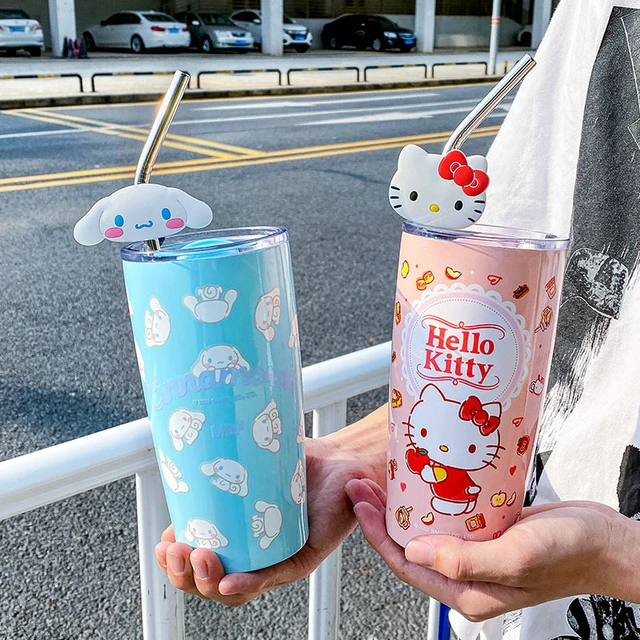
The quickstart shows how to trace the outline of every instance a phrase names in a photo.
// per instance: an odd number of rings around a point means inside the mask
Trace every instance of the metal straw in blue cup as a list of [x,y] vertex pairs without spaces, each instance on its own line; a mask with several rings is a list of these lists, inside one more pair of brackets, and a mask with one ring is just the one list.
[[298,552],[308,537],[300,353],[288,237],[286,229],[264,227],[216,230],[166,238],[160,249],[152,251],[142,242],[126,246],[121,252],[135,344],[153,438],[176,540],[216,551],[227,572],[251,571],[275,564]]

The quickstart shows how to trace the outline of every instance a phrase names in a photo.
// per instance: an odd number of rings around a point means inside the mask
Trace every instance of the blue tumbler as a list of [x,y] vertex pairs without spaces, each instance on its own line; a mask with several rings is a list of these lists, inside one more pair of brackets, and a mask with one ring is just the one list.
[[177,541],[215,550],[227,572],[250,571],[273,565],[295,554],[305,544],[308,535],[300,352],[288,236],[286,229],[266,227],[216,230],[166,238],[160,250],[150,250],[141,242],[126,246],[121,253],[137,358],[157,457]]

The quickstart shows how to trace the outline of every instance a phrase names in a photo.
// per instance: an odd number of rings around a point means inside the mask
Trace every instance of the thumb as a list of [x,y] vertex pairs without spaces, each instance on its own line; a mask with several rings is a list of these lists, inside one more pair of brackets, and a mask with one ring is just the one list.
[[511,548],[505,538],[484,542],[465,541],[455,537],[446,535],[431,535],[418,537],[410,541],[406,547],[405,554],[407,560],[421,566],[430,568],[453,580],[458,581],[501,582],[505,572],[505,567],[510,566]]

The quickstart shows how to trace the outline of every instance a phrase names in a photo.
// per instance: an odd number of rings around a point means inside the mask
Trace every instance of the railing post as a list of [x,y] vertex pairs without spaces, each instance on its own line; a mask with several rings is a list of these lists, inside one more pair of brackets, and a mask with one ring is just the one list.
[[162,485],[158,470],[154,467],[140,472],[136,474],[137,515],[142,607],[143,635],[145,640],[184,640],[184,600],[183,593],[176,590],[156,563],[154,548],[159,541],[162,532],[170,522]]
[[[337,640],[338,636],[340,612],[340,597],[341,563],[342,550],[340,546],[311,574],[309,589],[309,640]],[[342,400],[313,412],[313,437],[317,438],[334,432],[345,426],[346,420],[346,400]]]

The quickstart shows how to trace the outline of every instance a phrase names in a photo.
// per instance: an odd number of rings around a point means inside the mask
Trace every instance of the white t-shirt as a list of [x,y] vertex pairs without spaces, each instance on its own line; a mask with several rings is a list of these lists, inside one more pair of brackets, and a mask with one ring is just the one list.
[[[490,188],[484,222],[545,231],[573,238],[563,296],[552,376],[539,435],[537,485],[532,491],[535,504],[578,499],[602,502],[640,520],[640,435],[637,428],[640,403],[640,287],[638,282],[640,254],[640,0],[562,0],[536,55],[538,65],[525,80],[489,153]],[[453,627],[462,639],[503,637],[512,640],[546,640],[576,637],[590,640],[640,638],[640,606],[600,597],[584,596],[555,601],[479,625],[468,623],[457,614],[452,614]]]

